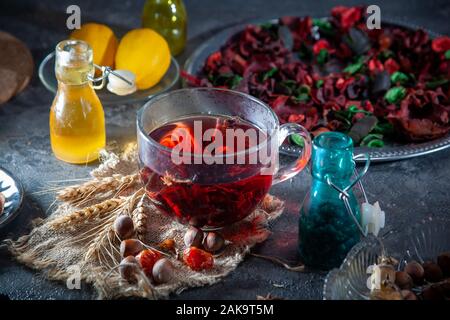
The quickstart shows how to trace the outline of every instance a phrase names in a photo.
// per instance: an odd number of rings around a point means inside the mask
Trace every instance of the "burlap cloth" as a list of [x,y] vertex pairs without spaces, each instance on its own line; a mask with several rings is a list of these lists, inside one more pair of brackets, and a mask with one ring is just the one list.
[[7,240],[9,250],[18,261],[43,273],[49,279],[67,281],[73,273],[73,265],[79,269],[82,280],[94,286],[100,299],[107,299],[131,296],[155,299],[168,297],[172,293],[179,293],[188,288],[214,284],[235,269],[249,251],[252,246],[267,239],[270,234],[268,222],[278,217],[283,212],[283,202],[269,195],[264,200],[260,207],[244,220],[221,231],[228,244],[222,253],[214,257],[214,266],[211,270],[198,272],[192,270],[183,263],[179,254],[170,259],[175,267],[175,275],[169,283],[154,286],[141,272],[138,283],[131,284],[121,278],[117,267],[120,261],[119,246],[120,242],[113,229],[114,220],[120,213],[131,216],[135,224],[137,238],[146,244],[156,247],[164,240],[171,239],[175,240],[177,252],[182,252],[185,248],[183,238],[186,228],[158,211],[149,198],[145,196],[137,172],[137,163],[136,148],[134,144],[120,155],[110,152],[103,152],[102,164],[91,172],[92,180],[80,185],[64,188],[57,193],[58,206],[49,217],[34,222],[34,227],[30,234],[20,237],[17,241]]

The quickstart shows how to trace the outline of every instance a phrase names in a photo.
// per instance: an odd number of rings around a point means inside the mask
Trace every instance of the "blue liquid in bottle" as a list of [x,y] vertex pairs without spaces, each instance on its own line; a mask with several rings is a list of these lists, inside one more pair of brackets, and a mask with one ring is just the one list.
[[[359,229],[347,211],[344,203],[339,197],[339,193],[327,183],[328,179],[342,189],[348,186],[354,171],[355,165],[353,158],[353,143],[351,138],[344,134],[336,132],[327,132],[319,135],[313,141],[311,169],[313,179],[310,190],[306,196],[302,206],[299,224],[299,253],[304,263],[308,266],[315,268],[326,270],[339,266],[349,251],[360,239]],[[355,216],[360,221],[360,212],[358,203],[352,190],[348,190],[349,196],[349,202]]]

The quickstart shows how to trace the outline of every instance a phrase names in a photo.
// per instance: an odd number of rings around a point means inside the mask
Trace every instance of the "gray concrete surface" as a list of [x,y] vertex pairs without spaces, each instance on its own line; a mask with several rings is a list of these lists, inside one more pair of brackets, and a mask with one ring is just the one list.
[[[0,233],[0,239],[10,236],[16,237],[28,231],[30,219],[45,215],[46,209],[52,201],[50,196],[32,194],[45,187],[47,181],[85,177],[91,167],[69,165],[56,160],[52,155],[49,144],[48,115],[53,95],[45,89],[38,79],[37,70],[27,90],[0,108],[0,165],[15,173],[24,184],[26,195],[20,215],[8,228]],[[390,228],[401,229],[429,216],[449,216],[450,182],[450,149],[432,155],[403,161],[373,165],[365,179],[365,183],[370,200],[379,200],[387,213],[387,224]],[[138,27],[143,1],[76,1],[72,0],[58,1],[25,1],[1,0],[0,5],[0,29],[12,33],[27,43],[35,59],[36,67],[57,42],[65,38],[68,32],[65,28],[65,9],[69,4],[78,3],[82,11],[82,22],[97,21],[124,28]],[[191,299],[253,299],[258,295],[271,294],[288,299],[321,299],[323,282],[326,272],[293,273],[264,260],[248,257],[234,272],[220,283],[213,286],[189,290],[174,298]],[[229,0],[225,1],[195,0],[185,0],[189,17],[189,43],[184,54],[177,59],[182,63],[196,46],[222,28],[251,19],[275,18],[284,15],[325,15],[338,1],[285,1]],[[12,299],[88,299],[93,297],[93,291],[84,285],[82,290],[69,290],[62,284],[45,280],[42,275],[14,262],[5,252],[0,252],[0,294],[6,294]],[[288,182],[275,186],[271,192],[286,200],[287,208],[282,217],[273,224],[273,234],[268,241],[256,248],[256,252],[276,255],[291,261],[296,261],[297,229],[298,210],[310,182],[309,174],[305,172]],[[449,31],[450,3],[446,1],[377,1],[382,11],[382,16],[403,20],[448,35]],[[134,123],[135,113],[139,105],[105,107],[108,139],[124,142],[133,140],[135,135]],[[371,3],[370,1],[345,1],[346,4]]]

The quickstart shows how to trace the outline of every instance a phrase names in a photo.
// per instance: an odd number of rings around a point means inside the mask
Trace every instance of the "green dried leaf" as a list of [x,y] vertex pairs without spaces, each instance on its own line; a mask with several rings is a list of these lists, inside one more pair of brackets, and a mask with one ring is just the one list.
[[345,72],[353,75],[354,74],[360,71],[364,64],[364,60],[363,57],[360,57],[356,62],[349,65],[343,70]]
[[393,126],[391,123],[387,122],[378,122],[376,126],[374,128],[371,133],[376,133],[385,135],[393,132]]
[[307,85],[302,85],[296,89],[294,98],[296,101],[297,102],[308,102],[310,99],[310,92],[311,90],[309,86]]
[[319,65],[323,65],[327,62],[328,58],[329,55],[327,50],[322,48],[317,56],[317,62]]
[[450,49],[446,51],[444,55],[447,60],[450,60]]
[[390,78],[392,83],[399,83],[403,85],[409,81],[409,78],[407,74],[397,71],[393,73]]
[[291,142],[292,143],[298,146],[303,147],[304,147],[304,141],[302,137],[300,135],[296,134],[292,134],[289,138]]
[[426,87],[429,89],[434,89],[440,86],[447,84],[449,81],[449,79],[441,78],[443,79],[437,79],[426,83]]
[[309,94],[303,93],[299,94],[299,95],[294,97],[295,101],[298,102],[307,102],[311,99],[310,98]]
[[386,59],[390,58],[394,56],[394,54],[391,50],[387,50],[387,49],[379,53],[378,58],[383,61],[388,60]]
[[306,43],[302,43],[298,52],[298,57],[302,60],[310,60],[312,57],[313,56],[311,48],[306,45],[304,44]]
[[230,88],[231,89],[235,89],[239,84],[243,78],[241,76],[237,75],[236,75],[229,79],[227,83]]
[[393,104],[400,102],[406,95],[406,90],[405,88],[401,86],[397,86],[392,88],[387,91],[384,97],[387,102]]
[[263,29],[268,30],[273,29],[271,28],[275,25],[269,22],[266,23],[260,24],[260,27]]
[[319,79],[316,83],[316,88],[321,88],[323,85],[324,81],[321,79]]
[[333,28],[331,23],[326,19],[318,19],[314,18],[313,21],[313,26],[316,26],[320,29],[318,30],[325,32],[323,33],[328,33],[328,34],[333,32]]
[[379,134],[369,134],[361,140],[360,146],[376,147],[380,147],[384,146],[383,137],[383,135]]
[[262,79],[262,81],[265,81],[270,78],[278,72],[278,68],[275,67],[271,69],[263,74]]
[[382,140],[377,139],[373,139],[368,142],[367,146],[373,148],[380,148],[384,146],[384,141]]

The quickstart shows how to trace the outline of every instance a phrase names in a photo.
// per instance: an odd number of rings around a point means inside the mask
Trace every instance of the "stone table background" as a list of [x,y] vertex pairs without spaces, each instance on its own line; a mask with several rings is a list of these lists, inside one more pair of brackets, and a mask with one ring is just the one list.
[[[91,167],[69,165],[56,160],[52,155],[49,143],[48,116],[53,94],[47,91],[39,81],[36,71],[30,85],[26,91],[0,107],[0,165],[13,172],[23,182],[26,194],[21,212],[17,219],[4,230],[0,231],[0,240],[9,236],[16,237],[28,231],[31,218],[43,216],[52,200],[50,195],[40,196],[32,193],[43,189],[47,181],[86,177]],[[379,200],[387,213],[387,225],[392,228],[403,228],[428,217],[449,215],[450,189],[450,149],[435,154],[409,160],[373,165],[364,181],[370,201]],[[0,4],[0,30],[8,31],[24,41],[31,50],[37,67],[48,52],[68,34],[65,25],[67,5],[77,3],[82,9],[82,22],[95,21],[121,28],[139,27],[143,0],[52,1],[48,0],[32,1],[2,0]],[[291,299],[321,299],[325,272],[293,273],[262,259],[248,257],[233,273],[218,284],[208,287],[191,289],[174,298],[195,299],[255,299],[256,295],[265,295],[269,292],[276,296]],[[315,1],[281,0],[274,1],[240,0],[215,1],[209,0],[185,0],[189,18],[189,40],[185,53],[178,58],[181,63],[202,42],[227,26],[253,19],[268,19],[286,15],[326,15],[338,1]],[[83,286],[82,290],[69,290],[61,283],[47,281],[39,274],[14,262],[5,252],[0,252],[0,294],[5,294],[14,299],[87,299],[93,297],[93,291],[88,287]],[[270,239],[256,249],[258,253],[273,254],[292,261],[296,260],[298,210],[310,180],[308,172],[303,172],[290,181],[274,187],[271,192],[286,200],[286,210],[282,217],[273,224],[273,234]],[[450,1],[424,1],[408,0],[404,1],[376,1],[381,8],[382,16],[416,24],[443,34],[449,35]],[[134,124],[136,111],[140,105],[122,105],[105,107],[108,140],[121,143],[134,140],[135,134]],[[345,5],[371,4],[371,1],[345,1]]]

